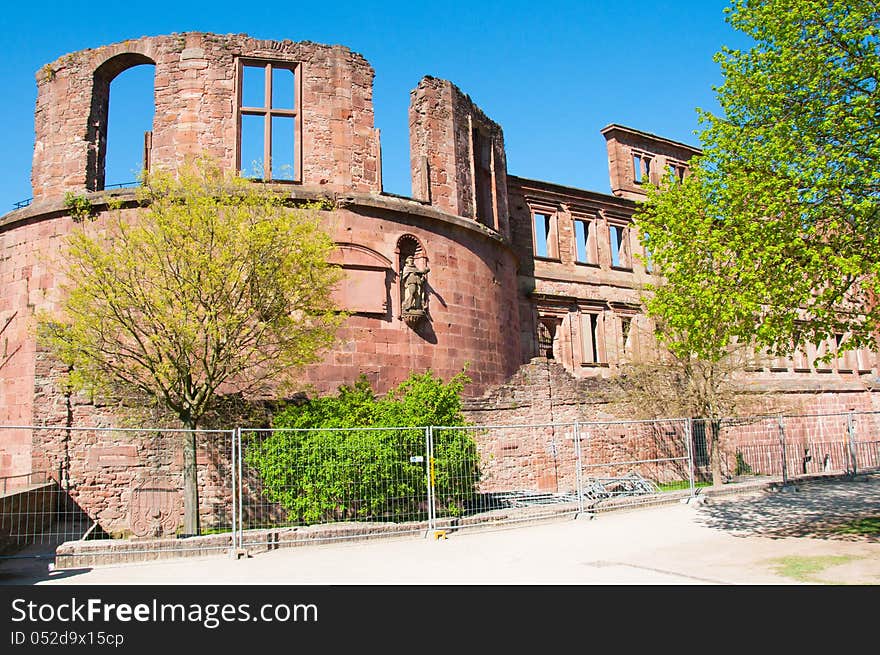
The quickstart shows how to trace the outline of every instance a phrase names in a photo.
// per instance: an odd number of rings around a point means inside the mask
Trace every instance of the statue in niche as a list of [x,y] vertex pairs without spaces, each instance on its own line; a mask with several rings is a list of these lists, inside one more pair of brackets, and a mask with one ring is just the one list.
[[427,268],[421,270],[416,267],[413,256],[407,256],[401,274],[404,293],[401,307],[404,318],[408,316],[419,318],[425,315],[427,274],[431,270]]

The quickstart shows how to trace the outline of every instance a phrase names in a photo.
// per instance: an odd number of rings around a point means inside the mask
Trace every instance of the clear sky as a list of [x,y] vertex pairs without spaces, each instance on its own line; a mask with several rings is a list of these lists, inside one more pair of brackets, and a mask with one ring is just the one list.
[[[353,2],[338,0],[319,2],[171,2],[164,0],[125,3],[44,0],[6,3],[0,21],[0,41],[3,47],[5,100],[0,106],[4,154],[0,179],[0,215],[12,209],[15,202],[31,197],[30,171],[34,140],[35,75],[39,68],[65,54],[129,39],[188,31],[247,34],[257,38],[342,44],[363,55],[375,69],[374,94],[376,127],[381,130],[384,186],[386,191],[410,196],[408,117],[409,93],[425,74],[451,80],[504,129],[510,174],[608,193],[609,183],[604,141],[599,130],[614,122],[699,147],[697,107],[717,112],[714,87],[722,82],[719,66],[711,60],[722,45],[745,48],[748,41],[723,20],[728,0],[601,0],[526,2]],[[107,184],[133,181],[141,156],[142,132],[150,128],[151,66],[127,70],[112,84]]]

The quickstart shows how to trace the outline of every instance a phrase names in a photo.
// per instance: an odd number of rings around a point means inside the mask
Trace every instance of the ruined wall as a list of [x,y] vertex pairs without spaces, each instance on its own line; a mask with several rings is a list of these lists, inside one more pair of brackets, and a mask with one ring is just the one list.
[[[646,196],[642,185],[647,182],[659,184],[661,176],[669,174],[668,167],[675,168],[674,174],[680,179],[688,173],[687,163],[693,156],[701,154],[699,149],[661,137],[611,123],[601,131],[606,140],[611,188],[613,195],[633,200],[641,200]],[[634,155],[638,155],[638,160],[634,160]]]
[[427,202],[441,210],[475,220],[509,238],[507,190],[507,169],[502,128],[477,107],[470,98],[449,81],[426,76],[411,93],[409,116],[413,197]]
[[[584,477],[623,476],[634,470],[657,482],[687,480],[687,429],[683,421],[639,422],[626,408],[611,401],[617,396],[606,379],[573,377],[558,362],[539,357],[522,366],[510,380],[481,397],[465,401],[465,414],[472,424],[492,427],[474,432],[481,456],[482,492],[528,489],[554,493],[569,493],[576,488],[577,455],[573,423],[579,422],[580,452]],[[830,380],[821,385],[802,380],[783,380],[765,374],[759,387],[753,379],[742,402],[741,416],[785,414],[784,430],[788,445],[786,454],[790,476],[802,473],[801,466],[809,465],[808,472],[821,472],[830,464],[836,472],[845,469],[848,412],[855,412],[856,439],[874,442],[877,437],[878,415],[857,413],[880,411],[880,398],[862,384],[849,380]],[[723,458],[725,474],[734,474],[738,450],[755,462],[756,473],[781,475],[778,418],[723,422]],[[862,466],[878,466],[877,454],[872,443],[857,452]],[[698,476],[711,478],[707,461],[698,461]],[[811,445],[810,460],[804,461],[803,447]],[[693,427],[692,438],[699,442],[698,429]],[[674,458],[679,461],[648,461]],[[829,453],[831,462],[821,461]]]
[[380,191],[378,134],[374,127],[372,96],[373,69],[361,56],[342,46],[327,46],[308,42],[268,41],[241,35],[219,35],[191,32],[165,36],[147,37],[69,54],[41,68],[37,75],[38,95],[35,117],[36,136],[32,172],[34,201],[66,193],[103,189],[103,160],[106,153],[107,101],[111,79],[132,65],[155,63],[155,115],[152,133],[151,166],[176,169],[186,157],[201,153],[216,158],[223,167],[234,168],[239,139],[236,110],[240,83],[237,77],[237,59],[243,57],[301,63],[302,149],[302,183],[338,190]]

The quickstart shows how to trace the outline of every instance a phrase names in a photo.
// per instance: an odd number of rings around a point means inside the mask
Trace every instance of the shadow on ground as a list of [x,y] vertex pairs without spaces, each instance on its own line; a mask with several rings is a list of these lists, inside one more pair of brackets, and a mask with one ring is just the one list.
[[771,538],[806,537],[824,539],[880,542],[880,535],[862,535],[839,533],[838,529],[858,519],[880,516],[880,475],[873,474],[852,479],[811,480],[756,493],[745,497],[726,499],[712,499],[701,507],[697,522],[707,527],[722,530],[736,536],[757,536]]

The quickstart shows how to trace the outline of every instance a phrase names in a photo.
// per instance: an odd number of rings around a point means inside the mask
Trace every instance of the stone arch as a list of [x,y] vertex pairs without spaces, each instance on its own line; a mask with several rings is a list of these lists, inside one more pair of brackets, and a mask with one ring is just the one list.
[[134,52],[125,52],[112,56],[97,66],[93,73],[92,93],[87,132],[88,149],[86,179],[86,188],[93,191],[105,189],[105,168],[107,149],[107,137],[110,89],[111,82],[124,71],[139,65],[156,65],[155,61],[145,54]]

